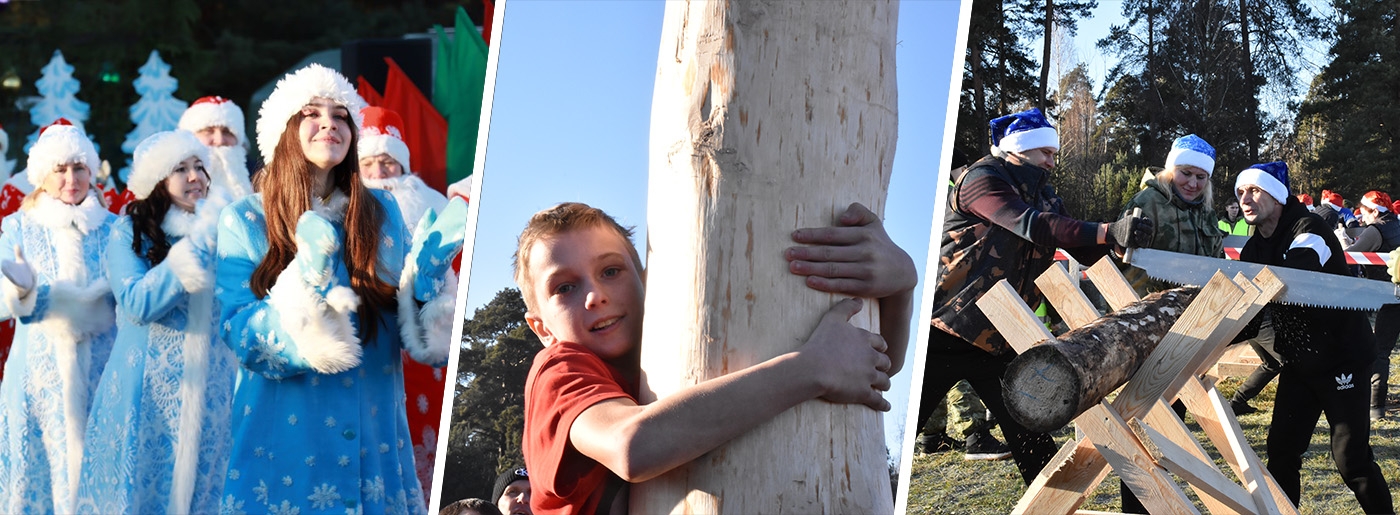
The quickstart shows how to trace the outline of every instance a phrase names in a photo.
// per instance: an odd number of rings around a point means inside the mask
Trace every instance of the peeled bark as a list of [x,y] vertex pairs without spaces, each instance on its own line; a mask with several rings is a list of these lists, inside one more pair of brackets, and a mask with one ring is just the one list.
[[1003,398],[1013,419],[1033,431],[1049,432],[1062,427],[1128,381],[1139,369],[1199,291],[1200,287],[1186,287],[1152,294],[1133,304],[1052,340],[1039,344],[1022,353],[1009,364],[1003,378]]
[[[648,281],[641,363],[643,374],[641,402],[651,402],[698,383],[749,367],[798,348],[838,297],[807,288],[802,277],[790,274],[782,250],[793,245],[790,234],[796,228],[829,226],[851,202],[860,202],[882,214],[894,154],[896,133],[895,52],[896,5],[891,2],[769,1],[667,3],[654,97],[651,128],[648,229]],[[632,488],[631,509],[634,513],[889,513],[893,508],[880,413],[860,405],[838,405],[815,399],[797,406],[682,467]],[[852,322],[877,331],[874,301]]]

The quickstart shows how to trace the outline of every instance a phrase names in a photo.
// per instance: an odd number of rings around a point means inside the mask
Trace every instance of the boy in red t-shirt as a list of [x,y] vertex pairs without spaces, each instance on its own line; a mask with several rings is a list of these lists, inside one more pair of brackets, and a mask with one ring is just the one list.
[[630,239],[632,232],[601,211],[583,204],[567,203],[536,213],[520,236],[515,261],[515,277],[528,308],[527,322],[546,347],[534,359],[526,384],[524,454],[532,485],[531,506],[536,514],[626,513],[628,483],[645,481],[692,460],[802,402],[818,397],[836,403],[859,403],[884,412],[890,408],[879,392],[889,390],[889,376],[899,370],[906,345],[916,273],[912,260],[888,238],[877,215],[855,203],[838,220],[842,226],[794,231],[795,242],[814,245],[787,249],[790,272],[805,276],[813,289],[880,299],[883,337],[851,326],[847,320],[862,308],[860,299],[844,299],[825,314],[803,347],[765,362],[694,386],[651,404],[639,406],[636,399],[644,295],[642,263]]

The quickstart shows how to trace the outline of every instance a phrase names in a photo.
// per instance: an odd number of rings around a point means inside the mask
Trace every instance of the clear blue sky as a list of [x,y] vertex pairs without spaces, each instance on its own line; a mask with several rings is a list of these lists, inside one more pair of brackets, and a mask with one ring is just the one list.
[[[579,201],[601,208],[637,230],[637,247],[645,249],[648,135],[652,92],[664,5],[660,2],[612,1],[516,1],[509,2],[503,23],[490,131],[480,196],[475,200],[479,214],[465,310],[468,318],[503,288],[514,287],[510,265],[516,237],[532,213],[560,202]],[[886,227],[893,240],[909,253],[919,268],[922,292],[945,114],[959,2],[951,0],[905,0],[900,6],[896,60],[899,94],[899,135],[886,212]],[[907,413],[915,344],[910,342],[906,369],[896,376],[889,399],[895,407],[885,419],[888,446],[898,454],[897,439]],[[915,315],[913,337],[921,333]]]

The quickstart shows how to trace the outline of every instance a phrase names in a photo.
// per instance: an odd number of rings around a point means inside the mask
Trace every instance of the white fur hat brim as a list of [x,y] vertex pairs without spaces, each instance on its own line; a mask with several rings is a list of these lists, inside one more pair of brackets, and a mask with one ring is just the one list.
[[261,104],[256,125],[258,149],[266,165],[272,162],[274,152],[289,119],[315,98],[326,98],[338,105],[346,107],[351,114],[357,133],[362,125],[362,116],[359,112],[367,105],[348,80],[338,72],[318,64],[313,63],[280,79],[271,95]]
[[1202,169],[1209,175],[1213,175],[1213,170],[1215,166],[1214,159],[1204,153],[1189,149],[1177,147],[1172,149],[1169,153],[1167,158],[1166,167],[1170,168],[1174,166],[1193,166]]
[[1026,130],[1009,134],[1002,138],[997,147],[1003,151],[1008,152],[1021,152],[1041,148],[1052,148],[1056,150],[1060,148],[1058,133],[1053,127],[1042,127],[1034,129]]
[[205,128],[220,126],[228,128],[238,139],[240,145],[246,145],[248,141],[245,134],[245,118],[241,109],[231,101],[223,102],[205,102],[192,105],[183,113],[178,123],[178,128],[195,133]]
[[155,187],[168,177],[181,162],[192,156],[197,157],[207,166],[210,161],[209,151],[192,132],[182,130],[157,132],[140,142],[134,152],[132,168],[127,186],[136,199],[146,199]]
[[407,175],[411,173],[410,152],[404,141],[391,135],[381,134],[370,136],[361,135],[357,148],[357,153],[359,158],[371,157],[386,154],[396,160],[403,169],[403,173]]
[[77,162],[83,163],[94,176],[100,169],[100,160],[93,144],[81,130],[71,125],[54,125],[45,129],[30,150],[27,162],[29,183],[36,188],[41,188],[46,177],[61,165]]
[[1246,185],[1254,185],[1263,190],[1281,204],[1288,204],[1288,189],[1278,179],[1266,172],[1257,168],[1248,168],[1239,173],[1235,185],[1237,200],[1239,196],[1238,192],[1240,188]]

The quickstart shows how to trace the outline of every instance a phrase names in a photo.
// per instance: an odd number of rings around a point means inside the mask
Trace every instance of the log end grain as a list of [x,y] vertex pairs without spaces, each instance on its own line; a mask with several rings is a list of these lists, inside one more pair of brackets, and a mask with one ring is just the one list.
[[1014,420],[1032,431],[1047,432],[1056,430],[1066,425],[1077,415],[1081,397],[1084,391],[1083,381],[1072,362],[1053,345],[1042,344],[1030,349],[1009,364],[1003,376],[1002,393],[1005,406]]

